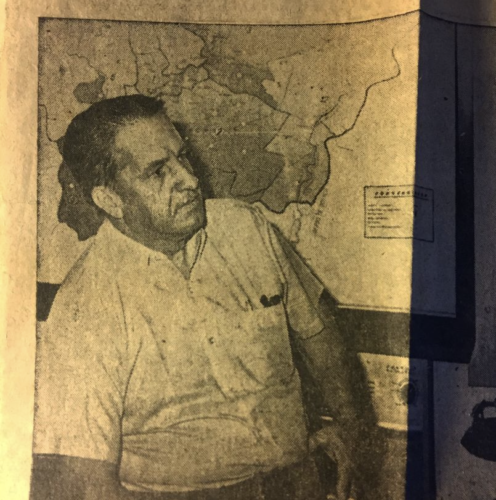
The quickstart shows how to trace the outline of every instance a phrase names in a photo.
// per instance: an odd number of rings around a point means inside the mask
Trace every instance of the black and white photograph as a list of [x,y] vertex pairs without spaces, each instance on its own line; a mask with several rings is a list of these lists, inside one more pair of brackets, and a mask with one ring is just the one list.
[[422,7],[355,16],[350,9],[322,22],[254,22],[209,20],[169,21],[167,13],[147,20],[128,16],[39,15],[36,24],[36,99],[35,162],[31,171],[36,217],[32,325],[33,358],[29,437],[29,500],[488,500],[496,499],[496,287],[495,273],[496,153],[496,15]]

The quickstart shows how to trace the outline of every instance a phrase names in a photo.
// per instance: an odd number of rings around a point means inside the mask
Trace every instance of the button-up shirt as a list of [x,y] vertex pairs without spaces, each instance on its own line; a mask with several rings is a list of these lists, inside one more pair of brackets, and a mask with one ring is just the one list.
[[257,209],[232,199],[207,201],[207,225],[189,241],[184,251],[171,259],[127,237],[106,222],[60,288],[46,325],[40,330],[37,364],[37,399],[34,453],[59,454],[119,463],[121,481],[127,488],[142,491],[178,491],[232,484],[262,472],[296,462],[306,456],[308,439],[299,377],[293,363],[289,334],[305,338],[318,334],[324,327],[316,307],[323,287],[299,257],[278,235]]

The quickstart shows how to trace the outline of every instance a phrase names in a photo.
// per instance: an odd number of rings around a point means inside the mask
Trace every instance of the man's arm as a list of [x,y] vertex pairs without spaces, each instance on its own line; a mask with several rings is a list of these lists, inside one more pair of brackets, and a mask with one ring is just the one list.
[[[326,411],[337,422],[350,426],[350,432],[358,433],[362,425],[361,413],[362,399],[368,395],[365,378],[361,377],[362,369],[356,353],[339,328],[334,315],[337,306],[335,300],[280,231],[265,221],[265,232],[267,236],[268,246],[273,251],[275,260],[279,265],[285,278],[286,292],[285,302],[295,350],[304,368],[317,385]],[[258,223],[264,228],[264,218]]]
[[357,458],[357,445],[363,441],[363,436],[366,429],[366,422],[360,409],[360,395],[367,394],[364,381],[360,376],[360,366],[356,353],[348,346],[332,314],[334,305],[329,294],[325,291],[320,298],[320,314],[325,326],[321,332],[308,338],[297,338],[295,346],[309,374],[318,388],[322,401],[321,407],[322,428],[311,437],[311,447],[321,446],[336,463],[338,468],[337,496],[339,500],[345,500],[349,497],[352,478]]
[[308,338],[297,338],[297,347],[313,379],[317,384],[321,392],[326,413],[329,412],[328,416],[339,423],[350,424],[352,428],[358,430],[363,423],[358,396],[365,389],[359,376],[360,367],[356,352],[349,346],[338,326],[332,312],[335,307],[328,292],[324,291],[319,302],[319,312],[325,326],[321,332]]
[[33,459],[30,500],[51,500],[55,499],[66,500],[131,500],[135,498],[132,493],[122,487],[119,481],[117,465],[104,461],[59,455],[40,455],[34,454]]
[[115,286],[102,280],[100,276],[83,268],[81,272],[71,277],[59,291],[47,321],[39,325],[37,345],[35,417],[34,424],[32,486],[31,498],[35,500],[56,499],[65,500],[110,499],[127,498],[121,494],[116,466],[121,458],[121,423],[127,378],[132,357],[127,355],[127,335]]

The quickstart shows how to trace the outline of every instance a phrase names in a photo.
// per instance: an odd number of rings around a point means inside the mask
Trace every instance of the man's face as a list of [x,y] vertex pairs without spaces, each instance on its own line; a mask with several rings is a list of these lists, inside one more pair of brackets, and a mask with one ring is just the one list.
[[117,173],[113,189],[119,196],[123,204],[123,218],[128,228],[142,239],[172,238],[177,239],[190,237],[205,224],[205,214],[204,203],[199,187],[198,180],[193,173],[192,168],[185,156],[185,144],[172,124],[165,114],[162,113],[154,117],[141,119],[122,126],[117,133],[115,140],[115,154],[123,167]]

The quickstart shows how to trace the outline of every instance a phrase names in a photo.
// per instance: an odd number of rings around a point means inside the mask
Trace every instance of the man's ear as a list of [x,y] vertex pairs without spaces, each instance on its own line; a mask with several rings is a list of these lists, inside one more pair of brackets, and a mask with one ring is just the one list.
[[120,197],[110,188],[106,186],[95,186],[92,191],[92,198],[95,204],[113,218],[117,219],[121,219],[123,216],[122,201]]

